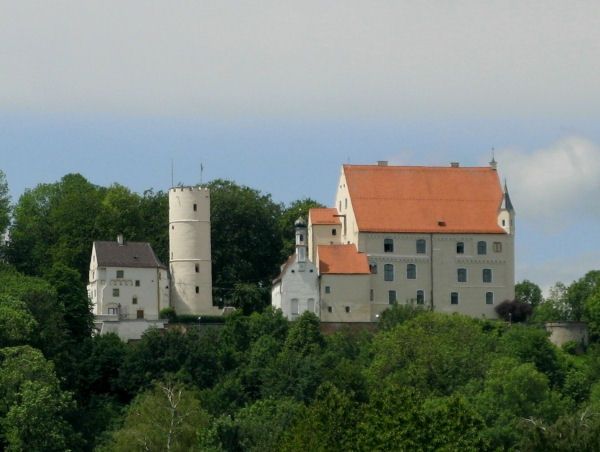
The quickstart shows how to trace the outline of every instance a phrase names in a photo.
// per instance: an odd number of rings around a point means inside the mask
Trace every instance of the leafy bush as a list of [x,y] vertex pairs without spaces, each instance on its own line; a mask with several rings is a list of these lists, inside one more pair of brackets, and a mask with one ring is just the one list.
[[496,313],[503,319],[514,323],[523,322],[527,320],[531,316],[533,309],[531,305],[527,303],[520,302],[515,300],[505,300],[496,307]]

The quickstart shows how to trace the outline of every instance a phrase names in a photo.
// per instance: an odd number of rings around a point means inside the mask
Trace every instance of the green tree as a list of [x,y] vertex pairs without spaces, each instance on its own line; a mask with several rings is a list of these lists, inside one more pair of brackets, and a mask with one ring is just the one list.
[[269,290],[258,285],[249,283],[235,283],[231,296],[231,305],[243,311],[244,315],[249,315],[253,312],[259,312],[263,310],[266,305],[270,303],[270,295]]
[[0,295],[0,348],[3,347],[26,344],[31,341],[33,332],[37,325],[37,323],[23,302],[11,296],[5,295]]
[[581,278],[570,285],[567,291],[566,298],[567,303],[570,309],[570,313],[569,320],[579,321],[583,319],[585,311],[585,307],[587,299],[600,289],[600,270],[594,270],[589,272]]
[[424,308],[417,306],[396,304],[382,312],[378,326],[382,330],[389,330],[396,326],[414,318],[421,313],[426,312]]
[[262,287],[270,286],[271,279],[276,275],[281,259],[282,240],[279,225],[281,207],[272,201],[271,197],[249,187],[241,186],[229,181],[218,179],[208,184],[211,192],[211,229],[213,286],[217,300],[229,298],[236,283],[262,283]]
[[586,299],[584,309],[585,307],[585,317],[587,320],[587,324],[591,341],[597,342],[600,341],[600,287],[598,287],[595,292],[588,296]]
[[8,186],[4,172],[0,169],[0,234],[3,234],[6,230],[10,222],[10,199]]
[[143,229],[142,222],[141,201],[141,197],[127,188],[119,184],[114,184],[107,188],[102,199],[95,225],[100,237],[106,239],[115,240],[118,234],[123,234],[126,240],[135,241],[145,241],[148,239],[142,235]]
[[171,382],[157,382],[151,389],[139,395],[132,403],[128,409],[124,420],[123,427],[114,433],[111,451],[146,451],[150,450],[183,451],[205,450],[202,446],[204,441],[199,442],[199,438],[206,440],[210,429],[210,417],[201,407],[198,399],[194,392],[179,385]]
[[533,307],[540,305],[543,301],[542,291],[538,285],[526,279],[516,284],[515,285],[515,300],[519,302],[526,303],[530,304]]

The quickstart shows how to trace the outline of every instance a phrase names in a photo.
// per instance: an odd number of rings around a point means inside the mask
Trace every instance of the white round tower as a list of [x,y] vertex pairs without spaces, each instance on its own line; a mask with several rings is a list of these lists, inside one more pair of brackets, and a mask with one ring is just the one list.
[[212,303],[211,246],[210,219],[210,194],[208,188],[196,187],[177,187],[169,189],[169,252],[171,280],[171,305],[175,310],[177,314],[214,315],[220,311]]

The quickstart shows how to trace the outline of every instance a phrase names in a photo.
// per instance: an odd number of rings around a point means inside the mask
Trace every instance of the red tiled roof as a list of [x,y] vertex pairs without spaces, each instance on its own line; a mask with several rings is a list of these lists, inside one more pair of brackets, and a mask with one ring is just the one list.
[[333,208],[310,208],[309,213],[310,223],[320,225],[318,224],[327,225],[334,225],[341,224],[339,217],[333,216],[338,214],[337,209]]
[[346,245],[318,245],[319,270],[321,274],[369,274],[370,272],[367,257],[364,253],[358,253],[354,244]]
[[497,172],[489,167],[427,167],[352,165],[344,165],[344,171],[352,205],[360,232],[414,232],[437,233],[506,233],[497,223],[497,217],[503,194]]

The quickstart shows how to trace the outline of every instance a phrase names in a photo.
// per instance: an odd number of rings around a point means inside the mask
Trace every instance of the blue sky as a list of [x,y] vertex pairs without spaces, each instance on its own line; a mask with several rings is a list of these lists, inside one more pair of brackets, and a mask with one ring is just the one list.
[[55,181],[68,172],[79,172],[96,184],[121,183],[137,191],[169,187],[171,161],[175,162],[175,182],[197,183],[204,165],[204,179],[225,178],[260,189],[282,203],[307,196],[331,205],[341,163],[370,163],[385,159],[394,163],[444,165],[455,160],[466,166],[486,164],[493,146],[503,175],[507,178],[518,216],[517,249],[517,279],[530,278],[546,288],[559,279],[567,283],[600,264],[600,89],[596,80],[600,69],[600,8],[593,2],[455,2],[444,5],[434,1],[412,2],[309,1],[213,2],[90,2],[64,1],[54,5],[26,0],[0,2],[0,168],[6,173],[14,200],[28,187]]

